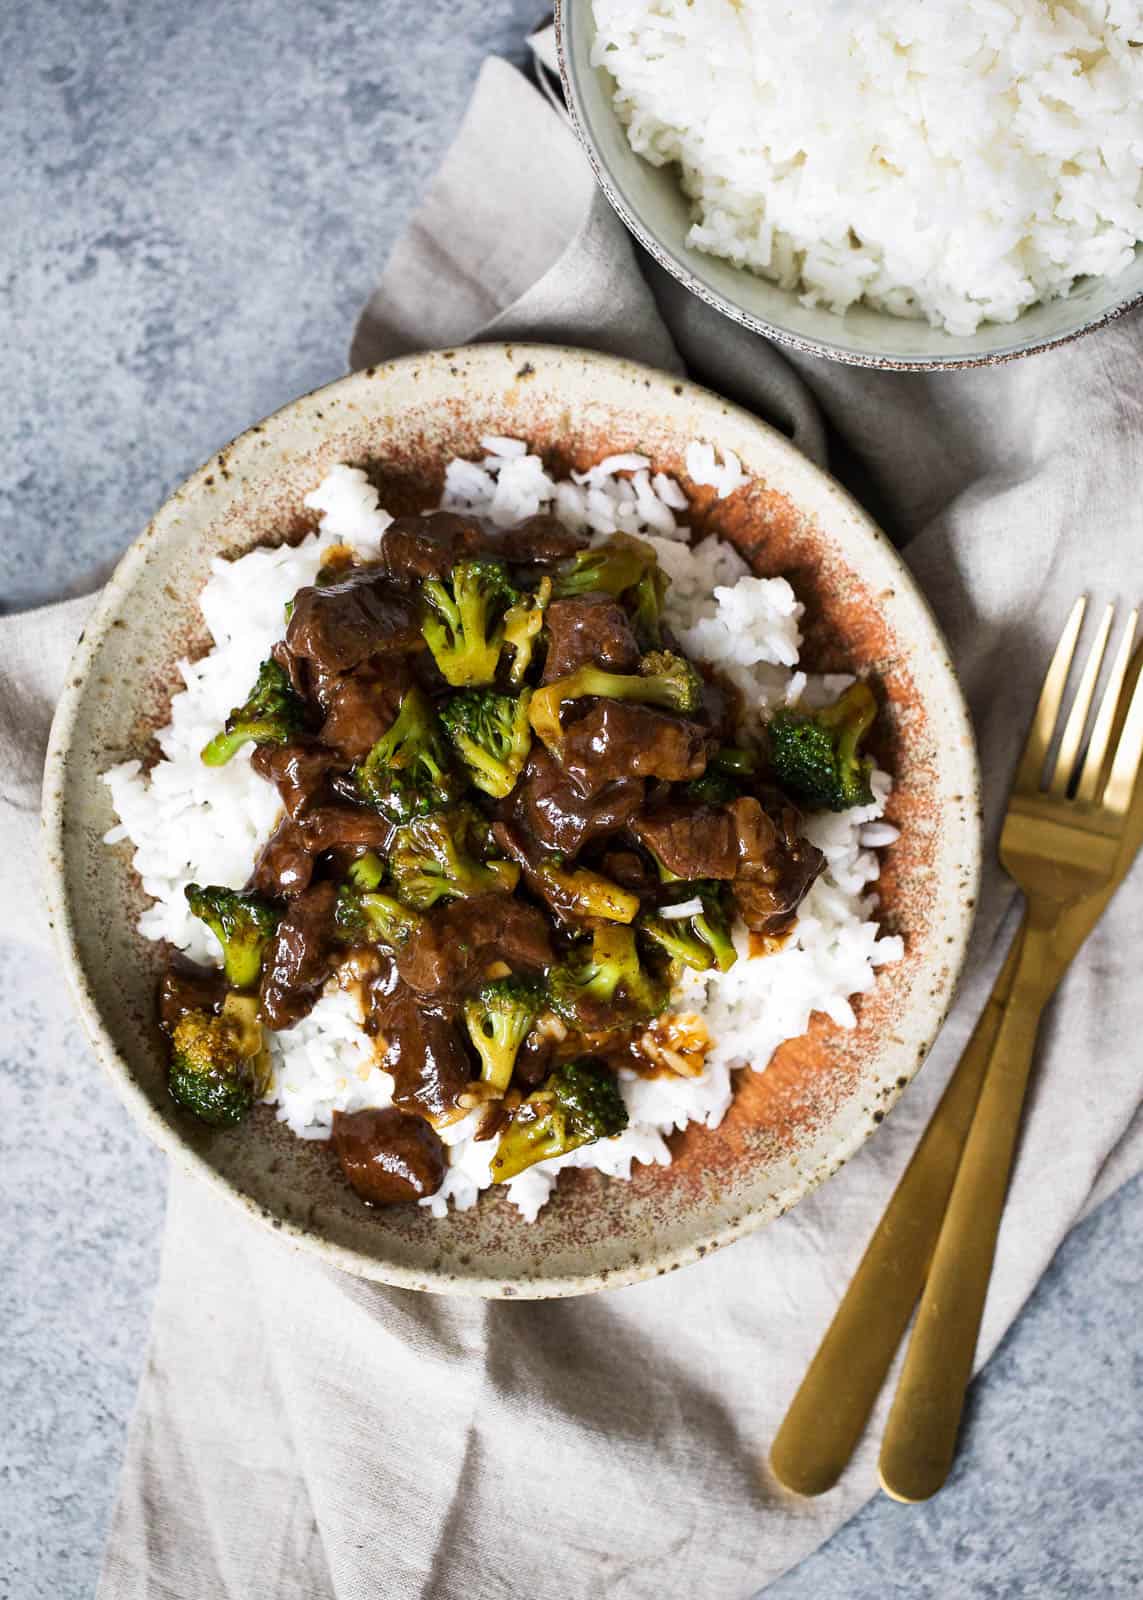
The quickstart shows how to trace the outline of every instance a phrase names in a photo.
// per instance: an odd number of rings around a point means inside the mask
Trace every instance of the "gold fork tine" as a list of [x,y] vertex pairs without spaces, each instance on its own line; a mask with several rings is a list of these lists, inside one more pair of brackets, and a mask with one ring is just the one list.
[[1136,683],[1121,734],[1116,749],[1112,767],[1102,801],[1103,809],[1121,818],[1127,811],[1136,779],[1143,760],[1143,676]]
[[1079,803],[1091,804],[1096,800],[1103,771],[1115,726],[1117,711],[1130,661],[1139,615],[1138,609],[1129,614],[1125,632],[1115,657],[1107,685],[1099,707],[1086,754],[1076,798]]
[[1105,609],[1095,640],[1091,646],[1062,736],[1049,790],[1052,795],[1063,798],[1077,768],[1086,725],[1114,616],[1114,605],[1110,604]]
[[1031,793],[1039,789],[1042,770],[1057,721],[1076,644],[1086,608],[1086,597],[1081,596],[1073,607],[1058,644],[1046,677],[1014,783],[1014,791]]

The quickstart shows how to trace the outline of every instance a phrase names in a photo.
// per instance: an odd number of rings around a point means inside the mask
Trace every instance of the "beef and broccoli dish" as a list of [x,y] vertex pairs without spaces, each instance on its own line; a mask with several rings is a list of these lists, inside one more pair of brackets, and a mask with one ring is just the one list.
[[192,883],[187,904],[217,939],[222,966],[209,969],[174,954],[162,978],[158,1016],[170,1043],[169,1092],[185,1111],[219,1128],[239,1123],[268,1089],[268,1034],[296,1027],[333,982],[358,994],[378,1065],[393,1078],[392,1105],[333,1113],[332,1141],[349,1184],[377,1206],[425,1198],[439,1189],[449,1161],[442,1131],[475,1114],[477,1140],[496,1140],[491,1178],[504,1183],[532,1165],[621,1132],[628,1121],[619,1075],[661,1073],[672,1027],[671,995],[685,973],[721,971],[781,944],[825,861],[804,833],[802,810],[840,810],[869,803],[872,764],[862,747],[878,708],[869,686],[857,681],[825,710],[780,709],[757,740],[743,741],[737,688],[714,669],[688,657],[663,614],[667,579],[649,543],[621,534],[593,544],[547,513],[501,528],[476,516],[438,512],[393,520],[381,539],[379,559],[361,560],[347,545],[327,551],[323,568],[286,606],[281,637],[251,683],[234,684],[236,707],[200,754],[207,767],[225,766],[242,750],[280,799],[280,817],[240,889]]

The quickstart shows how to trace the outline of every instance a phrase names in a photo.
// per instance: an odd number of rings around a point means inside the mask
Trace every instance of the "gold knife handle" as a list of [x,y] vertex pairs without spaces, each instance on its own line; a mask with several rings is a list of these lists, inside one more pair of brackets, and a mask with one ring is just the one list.
[[1023,930],[1015,937],[987,1005],[842,1300],[776,1436],[769,1458],[773,1472],[785,1487],[803,1495],[819,1495],[835,1485],[857,1445],[920,1294],[1017,965]]
[[898,1500],[913,1502],[928,1498],[944,1483],[952,1462],[989,1282],[1040,1019],[1053,987],[1050,974],[1052,926],[1041,923],[1034,910],[1026,929],[1011,995],[995,1043],[932,1260],[901,1377],[888,1420],[880,1457],[880,1479],[885,1491]]

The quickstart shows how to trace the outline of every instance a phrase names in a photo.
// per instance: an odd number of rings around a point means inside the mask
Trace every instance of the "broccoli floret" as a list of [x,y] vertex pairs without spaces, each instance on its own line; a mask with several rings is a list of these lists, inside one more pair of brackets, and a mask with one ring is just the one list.
[[435,713],[423,692],[415,686],[404,695],[393,723],[354,770],[354,783],[363,801],[397,824],[408,822],[411,818],[447,807],[456,798],[457,786]]
[[259,981],[265,947],[276,930],[282,914],[279,908],[255,894],[218,886],[203,887],[192,883],[184,890],[192,915],[205,922],[222,946],[224,970],[228,981],[237,990],[252,989]]
[[475,557],[455,563],[448,580],[426,579],[421,586],[425,607],[421,630],[441,672],[451,686],[487,684],[493,682],[505,637],[504,614],[520,597],[510,581],[505,563],[491,557]]
[[407,905],[423,911],[442,899],[471,896],[498,890],[512,892],[519,881],[519,865],[501,860],[481,861],[472,853],[474,828],[466,813],[459,810],[415,819],[400,830],[390,857],[390,872],[396,895]]
[[757,771],[757,759],[752,751],[737,747],[722,747],[708,762],[705,772],[698,778],[687,783],[686,794],[696,801],[712,805],[724,804],[737,798],[743,792],[743,782]]
[[638,674],[616,674],[590,663],[535,691],[531,699],[530,718],[534,731],[548,746],[557,745],[561,738],[560,707],[563,701],[588,696],[634,701],[655,706],[686,715],[698,711],[702,702],[702,680],[694,666],[683,657],[664,651],[652,651],[640,659]]
[[741,792],[740,788],[729,775],[708,766],[707,770],[698,778],[690,781],[686,784],[685,793],[691,799],[704,804],[715,806],[734,800]]
[[563,865],[562,857],[554,854],[543,857],[532,865],[530,876],[535,888],[559,908],[586,917],[594,917],[622,924],[631,923],[637,915],[640,903],[638,895],[621,887],[612,880],[585,867],[569,868]]
[[543,988],[533,979],[513,975],[486,981],[464,1004],[464,1016],[469,1035],[482,1063],[481,1081],[491,1096],[502,1097],[508,1088],[518,1050],[543,1006]]
[[372,890],[367,891],[356,888],[351,883],[343,885],[339,891],[334,923],[342,937],[352,942],[379,943],[392,948],[401,948],[423,924],[420,916],[389,895]]
[[771,719],[767,730],[771,768],[778,783],[813,808],[839,811],[872,802],[870,782],[873,761],[859,754],[861,742],[877,716],[877,704],[868,683],[854,682],[832,706],[810,713],[782,709]]
[[599,545],[580,551],[561,566],[553,587],[553,594],[559,598],[570,598],[593,592],[602,592],[617,597],[638,584],[646,572],[656,567],[657,563],[653,549],[644,542],[627,535],[617,535]]
[[284,670],[271,658],[262,663],[254,686],[243,705],[232,710],[221,731],[201,751],[201,760],[209,766],[225,765],[245,743],[252,741],[256,744],[285,745],[303,729],[305,718],[305,706],[293,690]]
[[509,607],[504,617],[504,645],[512,650],[511,664],[508,675],[511,685],[518,688],[523,682],[533,657],[537,641],[542,631],[544,615],[552,595],[552,579],[546,575],[533,593],[523,595]]
[[639,930],[664,951],[671,961],[696,971],[707,971],[714,965],[713,953],[694,929],[693,918],[679,919],[666,919],[656,914],[646,914],[638,923]]
[[212,1126],[232,1126],[241,1121],[269,1086],[270,1066],[254,995],[228,994],[219,1015],[195,1009],[182,1017],[173,1030],[168,1082],[171,1095],[180,1106]]
[[362,890],[376,890],[383,880],[385,872],[384,862],[375,851],[367,850],[351,864],[348,873],[349,882],[356,888]]
[[694,665],[686,658],[669,651],[655,650],[642,655],[639,664],[639,675],[646,687],[643,698],[652,703],[683,714],[693,714],[701,709],[703,696],[703,680]]
[[628,1114],[615,1077],[602,1062],[586,1056],[560,1064],[539,1088],[522,1102],[501,1138],[491,1164],[493,1182],[505,1182],[535,1163],[566,1154],[583,1145],[620,1134],[628,1125]]
[[663,645],[662,614],[664,597],[670,582],[666,574],[657,564],[645,571],[636,586],[630,600],[632,622],[640,648],[650,651],[662,649]]
[[706,971],[716,966],[725,973],[738,959],[730,931],[730,924],[719,888],[712,884],[687,884],[678,886],[676,904],[698,897],[702,903],[702,910],[688,918],[670,919],[658,914],[650,914],[640,919],[638,929],[660,947],[673,961],[697,971]]
[[722,973],[728,971],[738,959],[731,933],[731,919],[727,912],[723,897],[719,892],[701,894],[704,911],[693,919],[694,928],[713,953],[716,965]]
[[453,695],[441,711],[441,722],[476,786],[494,798],[502,798],[510,793],[522,770],[532,743],[528,714],[531,691],[525,690],[518,695],[502,694],[490,689],[470,689]]
[[551,970],[548,977],[548,1000],[552,1010],[566,1022],[585,1031],[597,1031],[602,1020],[601,1008],[606,1006],[607,1026],[617,1026],[660,1014],[668,1000],[668,987],[650,975],[640,961],[634,932],[631,927],[612,924],[594,931],[589,949],[580,948]]
[[545,899],[558,916],[592,918],[627,924],[632,922],[639,910],[639,896],[587,867],[566,867],[564,854],[530,848],[519,834],[509,828],[505,842],[508,854],[520,864],[530,888]]

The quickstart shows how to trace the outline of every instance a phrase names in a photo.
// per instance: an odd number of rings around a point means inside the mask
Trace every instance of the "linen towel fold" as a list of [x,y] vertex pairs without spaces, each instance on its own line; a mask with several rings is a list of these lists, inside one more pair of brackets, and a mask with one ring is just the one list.
[[[985,999],[1013,911],[1011,886],[988,865],[970,972],[928,1064],[883,1129],[838,1176],[776,1224],[680,1274],[580,1301],[512,1304],[446,1300],[376,1287],[319,1267],[179,1175],[173,1179],[154,1326],[100,1590],[102,1600],[273,1595],[279,1600],[464,1600],[748,1596],[811,1552],[876,1491],[876,1438],[890,1392],[842,1485],[823,1500],[797,1501],[769,1479],[764,1460],[776,1427]],[[644,260],[601,198],[567,125],[514,69],[490,60],[453,148],[359,323],[352,363],[478,338],[538,338],[608,349],[691,374],[759,412],[852,484],[904,551],[946,629],[974,711],[984,771],[989,864],[1011,772],[1051,646],[1076,593],[1131,600],[1139,575],[1143,324],[1134,316],[1054,354],[979,373],[875,374],[781,353],[714,314]],[[1091,937],[1047,1020],[977,1356],[987,1359],[1075,1220],[1143,1165],[1140,1053],[1143,1001],[1134,973],[1143,925],[1138,869]],[[33,908],[15,897],[31,848],[37,767],[69,640],[82,624],[82,602],[0,622],[3,927],[16,934]]]

